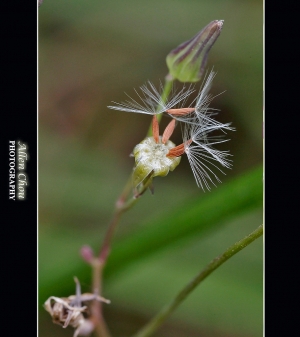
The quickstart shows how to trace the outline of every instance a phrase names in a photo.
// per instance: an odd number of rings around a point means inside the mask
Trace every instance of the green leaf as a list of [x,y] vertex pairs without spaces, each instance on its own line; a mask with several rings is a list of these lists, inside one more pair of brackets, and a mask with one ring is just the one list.
[[[225,221],[262,206],[262,166],[252,170],[206,194],[200,194],[198,198],[193,197],[180,205],[174,205],[174,211],[154,220],[150,223],[144,225],[133,233],[113,243],[112,251],[104,272],[105,279],[117,277],[118,273],[138,261],[159,251],[196,235],[201,235],[221,227]],[[55,271],[55,262],[54,254],[52,266],[40,266],[40,281],[39,298],[42,303],[51,295],[60,296],[66,296],[72,284],[71,277],[76,275],[84,285],[90,284],[90,277],[89,268],[80,258],[75,248],[69,249],[70,253],[67,254],[66,247],[71,247],[71,242],[77,241],[79,250],[80,246],[79,240],[83,244],[89,243],[85,235],[79,238],[70,237],[68,233],[62,235],[56,231],[47,230],[47,238],[41,237],[39,245],[44,249],[47,244],[49,254],[53,248],[48,235],[53,236],[52,240],[56,245],[58,239],[62,244],[55,246],[56,256],[60,256],[59,271]],[[101,240],[101,236],[93,238],[94,242]],[[51,278],[47,272],[51,268]]]
[[222,222],[250,210],[262,205],[262,167],[258,167],[252,171],[221,186],[212,193],[208,193],[205,197],[198,198],[194,198],[182,205],[174,205],[174,211],[165,215],[161,218],[145,227],[139,231],[131,235],[126,239],[113,245],[112,252],[109,258],[104,274],[107,277],[113,277],[124,268],[133,262],[143,258],[180,240],[222,226]]

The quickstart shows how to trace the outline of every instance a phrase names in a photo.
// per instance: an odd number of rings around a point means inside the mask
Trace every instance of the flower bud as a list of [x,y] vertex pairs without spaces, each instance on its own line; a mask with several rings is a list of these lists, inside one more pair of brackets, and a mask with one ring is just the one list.
[[91,263],[94,257],[93,251],[91,247],[87,245],[86,245],[82,246],[82,247],[80,251],[81,256],[86,262]]
[[208,53],[220,34],[223,24],[223,20],[214,20],[205,27],[195,36],[191,39],[181,44],[167,55],[166,61],[170,74],[176,79],[182,82],[196,82],[200,80],[204,71],[208,57]]

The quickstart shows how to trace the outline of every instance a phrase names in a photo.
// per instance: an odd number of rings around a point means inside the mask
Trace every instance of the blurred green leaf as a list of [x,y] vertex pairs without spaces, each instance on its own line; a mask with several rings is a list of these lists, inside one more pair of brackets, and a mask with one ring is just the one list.
[[173,244],[177,241],[209,230],[217,226],[221,226],[223,221],[260,206],[262,205],[262,168],[261,166],[248,173],[230,182],[219,188],[213,193],[209,193],[199,201],[198,197],[191,199],[186,204],[174,206],[174,211],[165,215],[155,222],[143,229],[132,234],[128,238],[117,244],[113,245],[113,249],[104,273],[106,277],[115,277],[118,272],[134,261],[136,261],[158,250]]
[[[104,276],[108,278],[117,277],[118,273],[130,265],[160,250],[196,235],[221,227],[224,221],[262,206],[262,166],[259,167],[221,186],[213,192],[197,198],[193,198],[181,205],[175,205],[173,212],[164,215],[156,219],[151,223],[140,228],[126,238],[118,240],[113,246],[111,255],[108,260]],[[76,240],[78,245],[88,243],[83,241],[88,236],[72,237],[62,229],[61,232],[48,230],[47,238],[42,236],[40,240],[40,245],[44,251],[51,252],[51,242],[50,235],[53,235],[53,243],[62,242],[54,248],[61,251],[60,269],[55,272],[55,259],[51,266],[41,266],[40,277],[40,298],[41,302],[51,295],[58,296],[70,288],[70,276],[76,275],[84,283],[89,284],[90,278],[87,266],[80,259],[74,247],[69,255],[64,255],[65,248]],[[49,270],[52,277],[48,278]],[[99,241],[99,236],[95,240]]]

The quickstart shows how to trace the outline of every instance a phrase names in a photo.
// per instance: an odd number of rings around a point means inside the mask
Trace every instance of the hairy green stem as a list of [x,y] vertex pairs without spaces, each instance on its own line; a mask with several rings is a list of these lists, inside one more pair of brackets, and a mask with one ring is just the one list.
[[228,248],[225,252],[214,259],[191,281],[185,286],[169,304],[162,308],[162,310],[155,316],[151,319],[149,323],[145,325],[142,329],[131,337],[147,337],[152,335],[165,321],[171,314],[183,301],[203,280],[226,261],[255,240],[263,234],[263,225],[260,225],[257,229],[247,236],[241,240],[237,242]]

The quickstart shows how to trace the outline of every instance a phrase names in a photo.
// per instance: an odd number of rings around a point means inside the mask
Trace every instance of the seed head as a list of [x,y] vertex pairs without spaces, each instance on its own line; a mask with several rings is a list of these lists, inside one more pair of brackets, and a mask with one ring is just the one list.
[[[165,176],[179,165],[182,155],[186,154],[193,172],[197,185],[203,189],[210,189],[210,185],[221,181],[213,171],[216,169],[223,174],[225,174],[219,167],[231,168],[231,162],[228,151],[221,151],[216,149],[215,146],[228,140],[222,138],[228,131],[232,131],[235,129],[229,125],[232,123],[220,123],[215,118],[219,110],[214,109],[209,106],[214,97],[209,93],[213,80],[215,76],[215,72],[211,71],[203,83],[196,98],[189,105],[185,105],[187,98],[194,90],[190,87],[181,91],[169,100],[167,104],[159,106],[157,112],[154,105],[161,100],[158,92],[151,83],[151,91],[146,89],[145,85],[141,88],[146,100],[141,104],[133,100],[131,102],[123,103],[118,106],[109,107],[118,110],[135,112],[153,115],[152,126],[152,137],[148,137],[134,147],[133,154],[135,161],[135,166],[133,172],[133,185],[136,190],[141,185],[144,191],[146,187],[152,187],[152,179],[156,176]],[[161,136],[159,133],[159,127],[156,116],[159,113],[166,113],[172,119]],[[170,139],[178,121],[181,126],[183,143],[176,146]],[[218,131],[222,131],[222,135],[214,135]],[[180,107],[176,106],[180,102]]]

